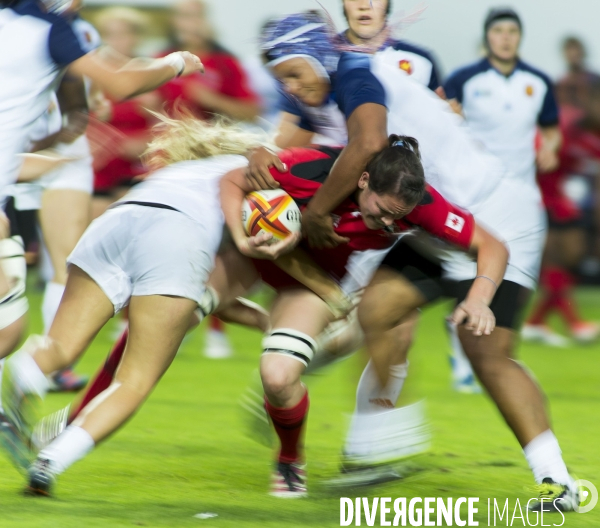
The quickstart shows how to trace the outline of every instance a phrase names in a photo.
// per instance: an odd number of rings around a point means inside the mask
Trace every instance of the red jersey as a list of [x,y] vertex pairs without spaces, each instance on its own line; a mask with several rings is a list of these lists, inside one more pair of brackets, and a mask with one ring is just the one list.
[[[348,198],[333,211],[334,229],[337,234],[350,239],[349,243],[330,249],[312,249],[305,242],[300,245],[312,258],[318,264],[336,280],[340,281],[346,273],[346,264],[351,254],[357,251],[388,248],[396,241],[398,233],[419,228],[453,245],[468,249],[474,233],[475,221],[471,214],[445,200],[440,193],[428,185],[424,199],[408,215],[398,220],[389,228],[374,230],[368,229],[363,221],[360,209],[353,197]],[[278,154],[289,170],[282,174],[275,168],[271,169],[272,176],[292,198],[302,210],[327,178],[342,149],[321,146],[310,148],[292,148]],[[276,287],[281,287],[280,274],[274,271],[275,265],[260,260],[257,267],[267,282]],[[273,275],[279,276],[276,281]]]
[[565,185],[571,176],[586,176],[593,177],[600,173],[600,134],[582,128],[579,121],[571,121],[567,123],[561,123],[561,131],[563,135],[563,142],[560,153],[560,165],[556,171],[546,174],[540,174],[538,178],[544,201],[550,217],[555,223],[566,223],[577,220],[582,216],[579,206],[565,193]]
[[[108,123],[122,133],[129,137],[146,137],[152,125],[152,119],[148,113],[143,107],[143,102],[137,98],[129,100],[112,103],[112,115]],[[94,189],[98,192],[105,192],[126,183],[135,177],[144,174],[147,170],[139,160],[133,160],[116,156],[111,159],[100,169],[95,171]]]
[[[204,74],[197,72],[187,76],[175,78],[159,87],[158,91],[166,102],[168,109],[172,109],[174,104],[179,101],[184,107],[190,110],[200,119],[210,119],[211,111],[203,108],[194,102],[188,93],[188,89],[198,84],[202,85],[217,93],[243,101],[258,103],[260,98],[251,90],[247,75],[235,57],[224,51],[218,49],[200,57],[205,69]],[[164,56],[176,50],[169,50],[160,56]]]

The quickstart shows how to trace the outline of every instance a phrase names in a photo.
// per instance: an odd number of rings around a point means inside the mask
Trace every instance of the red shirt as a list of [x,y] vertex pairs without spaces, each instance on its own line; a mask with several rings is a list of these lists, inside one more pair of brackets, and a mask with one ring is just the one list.
[[[171,110],[177,101],[190,110],[198,117],[202,119],[208,119],[212,116],[210,109],[206,109],[193,102],[186,89],[192,87],[196,84],[200,84],[220,94],[240,100],[254,103],[259,102],[259,98],[251,89],[247,75],[235,57],[222,50],[215,50],[200,57],[205,69],[205,74],[197,72],[187,76],[176,78],[162,85],[158,90],[162,97],[167,103],[167,108]],[[160,56],[164,56],[176,50],[169,50]]]
[[[363,221],[358,204],[350,197],[332,212],[335,232],[341,236],[350,238],[350,242],[331,249],[312,249],[305,242],[300,245],[312,258],[318,264],[336,280],[340,281],[346,272],[346,264],[352,252],[373,249],[384,249],[390,247],[397,239],[396,234],[416,228],[420,228],[436,237],[466,250],[470,246],[475,226],[474,218],[470,213],[448,202],[431,186],[427,185],[426,195],[410,214],[398,220],[390,228],[374,230],[368,229]],[[282,174],[275,168],[271,169],[271,174],[302,209],[310,200],[326,179],[342,148],[333,148],[320,146],[311,148],[293,148],[283,151],[278,155],[288,168],[288,172]],[[257,267],[266,281],[275,287],[281,287],[281,280],[276,280],[277,284],[273,284],[272,275],[279,276],[274,270],[276,266],[265,261],[259,261]]]
[[[143,136],[147,134],[152,125],[148,112],[144,110],[142,102],[136,98],[127,101],[113,102],[111,118],[108,123],[120,132],[129,137]],[[133,160],[116,156],[111,159],[100,169],[95,171],[94,188],[96,192],[106,192],[127,182],[137,176],[144,174],[147,170],[139,160]]]

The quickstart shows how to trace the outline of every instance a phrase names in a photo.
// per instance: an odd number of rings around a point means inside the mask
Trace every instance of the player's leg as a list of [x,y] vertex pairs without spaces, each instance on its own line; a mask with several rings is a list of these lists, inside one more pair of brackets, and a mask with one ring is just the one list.
[[[67,273],[66,260],[90,223],[91,215],[91,198],[89,192],[74,189],[50,188],[45,191],[42,197],[42,206],[39,213],[40,223],[44,240],[54,272],[52,280],[46,283],[42,305],[42,311],[45,333],[47,333],[60,303],[65,288]],[[69,367],[53,375],[54,390],[71,390],[75,391],[81,389],[87,381],[87,377],[75,375]]]
[[111,385],[88,404],[74,422],[51,443],[40,452],[30,472],[30,488],[33,492],[46,493],[54,479],[72,464],[86,455],[95,445],[117,429],[133,415],[147,397],[173,360],[188,328],[193,312],[197,306],[196,302],[185,298],[150,295],[130,298],[130,324],[129,337],[122,360]]
[[83,270],[73,266],[67,283],[67,287],[54,322],[47,337],[31,336],[23,346],[10,360],[7,365],[8,369],[5,391],[8,397],[5,403],[9,414],[20,427],[23,435],[28,438],[32,435],[35,418],[35,407],[40,398],[44,397],[49,388],[47,376],[69,365],[80,356],[100,329],[114,313],[113,305],[104,292]]
[[[269,315],[259,306],[240,297],[245,294],[259,281],[259,276],[251,262],[233,247],[225,247],[215,259],[215,267],[210,276],[203,300],[190,322],[189,330],[196,326],[205,316],[216,312],[218,317],[223,317],[229,322],[245,325],[266,332],[269,326]],[[129,331],[125,330],[113,347],[106,361],[94,377],[79,401],[70,412],[68,420],[70,424],[87,404],[110,385],[124,352]]]
[[[537,484],[545,486],[541,491],[542,498],[546,492],[551,492],[553,498],[561,498],[560,507],[565,511],[572,510],[577,500],[577,493],[562,457],[558,442],[552,431],[543,393],[540,387],[527,371],[515,358],[515,350],[518,339],[517,330],[521,313],[529,295],[530,291],[516,283],[505,280],[500,286],[490,307],[495,312],[497,327],[490,336],[475,336],[462,326],[457,333],[479,379],[491,397],[522,447]],[[532,508],[555,508],[547,502],[545,506],[541,503],[534,504]],[[465,284],[462,291],[466,291],[469,284]]]
[[316,338],[328,324],[332,317],[331,313],[325,302],[313,293],[303,288],[289,288],[280,292],[271,309],[271,321],[273,330],[263,339],[263,352],[260,365],[260,372],[265,394],[265,405],[280,441],[280,447],[271,487],[271,494],[284,499],[306,495],[306,484],[303,466],[302,439],[309,402],[306,387],[301,382],[300,377],[313,356],[316,346]]

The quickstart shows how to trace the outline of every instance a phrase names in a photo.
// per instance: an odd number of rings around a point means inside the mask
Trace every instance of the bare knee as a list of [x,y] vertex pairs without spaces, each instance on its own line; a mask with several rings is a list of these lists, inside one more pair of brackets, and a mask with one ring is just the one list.
[[286,401],[291,397],[297,383],[299,383],[299,376],[287,369],[283,368],[277,363],[264,361],[261,367],[260,372],[264,390],[268,398],[277,401]]

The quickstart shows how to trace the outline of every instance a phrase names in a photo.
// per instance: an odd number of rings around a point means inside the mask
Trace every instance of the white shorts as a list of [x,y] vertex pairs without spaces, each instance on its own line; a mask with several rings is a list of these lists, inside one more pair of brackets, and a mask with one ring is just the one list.
[[346,265],[346,273],[341,282],[341,289],[348,295],[361,291],[369,284],[373,276],[383,260],[392,247],[381,250],[375,250],[357,251],[351,254]]
[[206,222],[202,225],[180,212],[168,209],[136,205],[119,205],[109,210],[91,224],[67,260],[69,266],[74,265],[86,272],[101,288],[112,303],[116,313],[126,306],[132,296],[167,295],[187,298],[200,303],[205,290],[205,285],[214,266],[214,258],[220,242],[222,230],[221,218],[207,215]]
[[43,191],[49,189],[75,190],[91,194],[93,190],[94,179],[93,162],[86,135],[82,135],[71,144],[58,144],[54,149],[63,156],[76,158],[76,160],[65,164],[58,168],[44,175],[36,181],[16,184],[11,187],[11,192],[15,199],[15,209],[24,210],[40,209]]
[[[491,196],[473,212],[478,224],[487,229],[507,244],[510,252],[508,267],[504,279],[521,285],[528,289],[535,289],[538,280],[547,229],[547,220],[538,189],[515,180],[505,179]],[[443,258],[444,277],[458,281],[472,279],[477,275],[476,262],[468,254],[456,251],[447,253]]]

